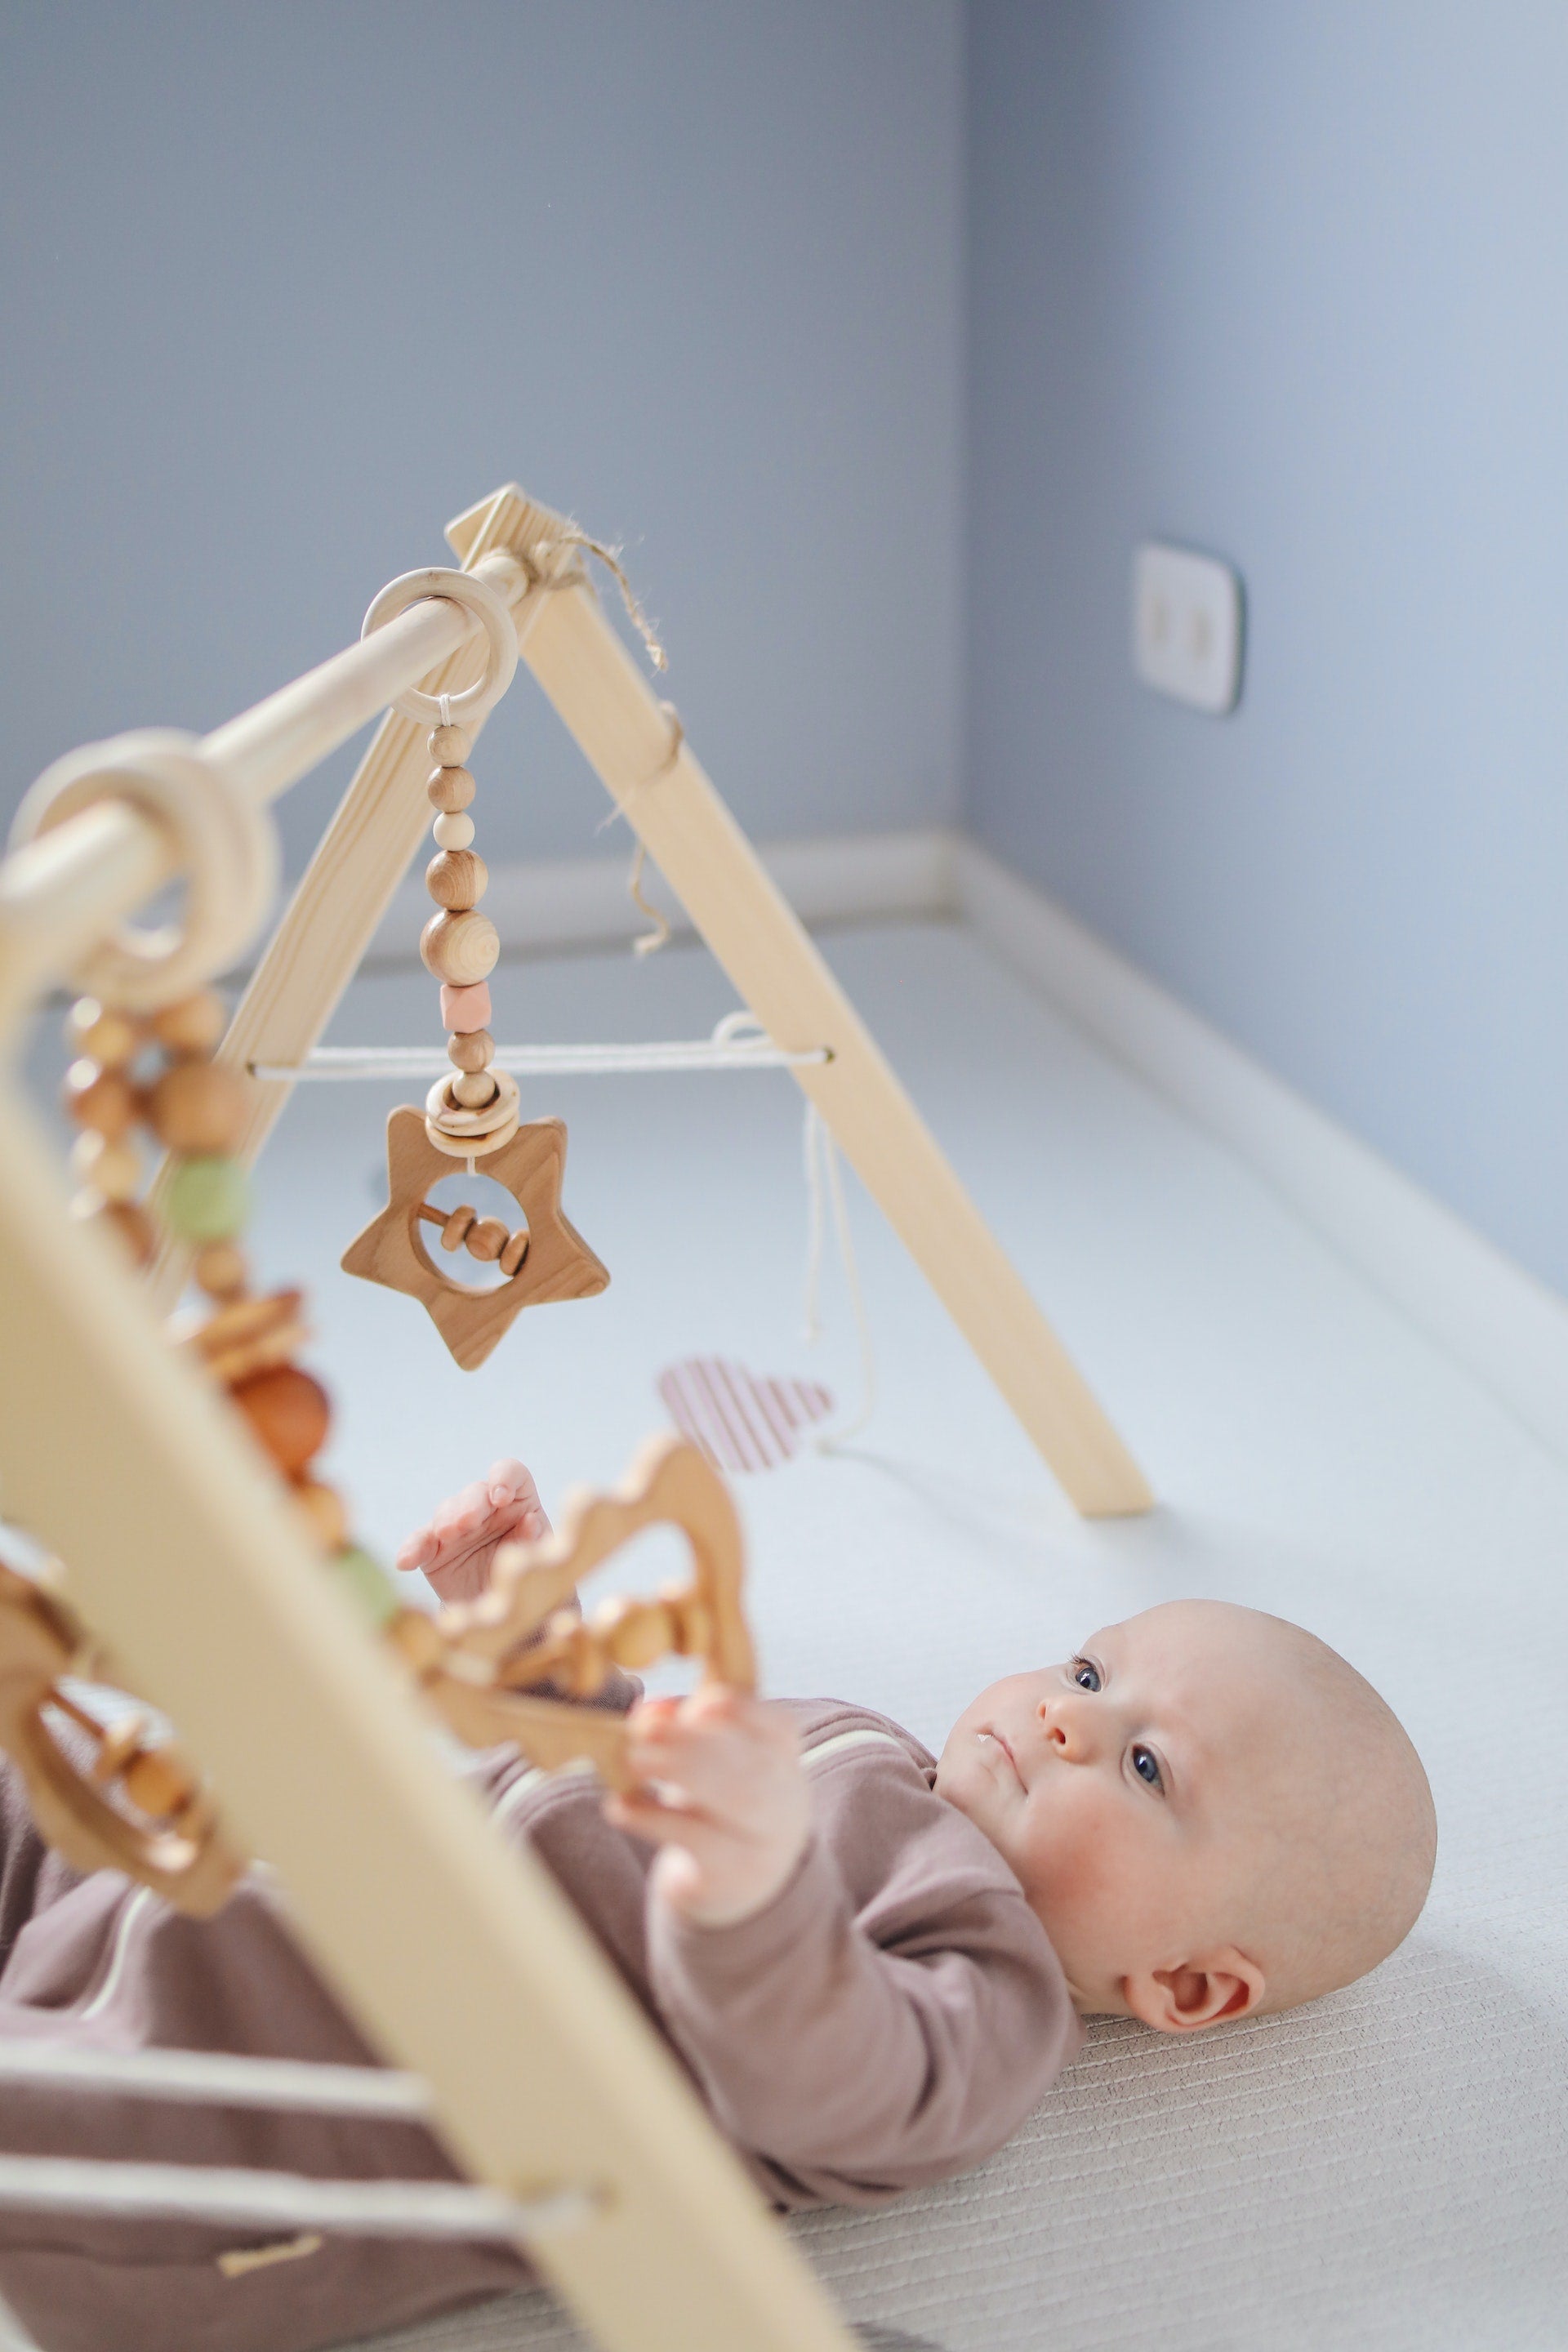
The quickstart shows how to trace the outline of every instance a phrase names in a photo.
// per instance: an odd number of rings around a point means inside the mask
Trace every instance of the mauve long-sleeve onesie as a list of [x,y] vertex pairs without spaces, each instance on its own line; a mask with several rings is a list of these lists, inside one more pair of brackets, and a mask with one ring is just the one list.
[[[763,1912],[731,1928],[690,1927],[647,1895],[651,1850],[605,1822],[592,1778],[531,1772],[509,1753],[479,1758],[467,1774],[511,1838],[528,1843],[569,1895],[764,2193],[778,2206],[872,2202],[977,2165],[1012,2133],[1079,2042],[1062,1969],[1012,1873],[982,1833],[933,1791],[934,1760],[908,1732],[864,1709],[825,1701],[788,1703],[806,1754],[814,1835],[793,1879]],[[283,1902],[264,1874],[252,1874],[215,1919],[194,1922],[113,1873],[81,1877],[41,1845],[14,1773],[0,1776],[0,2032],[108,2050],[180,2047],[367,2063],[374,2055],[290,1939]],[[48,2352],[306,2352],[531,2283],[527,2261],[509,2247],[330,2236],[312,2252],[231,2274],[221,2254],[266,2243],[266,2231],[0,2210],[0,2291]],[[315,2175],[449,2179],[459,2176],[433,2135],[416,2125],[195,2106],[12,2084],[0,2093],[0,2150],[265,2168]]]

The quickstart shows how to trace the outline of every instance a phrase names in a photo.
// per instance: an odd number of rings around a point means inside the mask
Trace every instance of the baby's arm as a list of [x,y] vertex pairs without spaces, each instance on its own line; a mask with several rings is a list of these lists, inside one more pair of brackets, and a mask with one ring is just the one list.
[[535,1540],[551,1532],[532,1474],[519,1461],[509,1457],[494,1464],[486,1477],[469,1485],[439,1505],[428,1522],[407,1538],[397,1553],[396,1567],[405,1573],[421,1570],[443,1602],[461,1602],[479,1597],[487,1588],[495,1554],[505,1540]]

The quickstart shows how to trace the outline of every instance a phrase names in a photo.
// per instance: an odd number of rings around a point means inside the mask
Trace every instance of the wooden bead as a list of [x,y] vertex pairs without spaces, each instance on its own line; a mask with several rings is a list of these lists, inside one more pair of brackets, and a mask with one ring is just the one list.
[[471,738],[461,726],[447,724],[437,726],[429,735],[427,747],[432,757],[444,768],[460,767],[466,761],[471,748]]
[[150,1018],[151,1032],[159,1044],[180,1055],[204,1055],[211,1053],[223,1037],[227,1024],[227,1011],[223,999],[211,990],[199,992],[155,1012]]
[[525,1224],[511,1234],[500,1255],[499,1261],[500,1271],[509,1278],[519,1270],[528,1254],[530,1235]]
[[179,1759],[167,1748],[141,1749],[128,1759],[121,1773],[121,1785],[132,1802],[145,1814],[158,1821],[174,1821],[187,1810],[195,1793],[192,1779]]
[[200,1250],[195,1261],[194,1276],[197,1285],[207,1297],[219,1301],[237,1298],[245,1291],[248,1279],[248,1265],[245,1254],[234,1242],[226,1240],[210,1244]]
[[72,1041],[79,1051],[105,1068],[119,1068],[133,1057],[141,1041],[141,1026],[128,1015],[102,1005],[99,1000],[89,996],[76,1000],[68,1020]]
[[202,1155],[184,1159],[174,1166],[163,1199],[163,1214],[170,1230],[179,1238],[197,1244],[230,1240],[245,1228],[249,1210],[249,1179],[239,1161],[223,1155]]
[[442,906],[457,911],[470,908],[479,901],[488,887],[488,869],[482,857],[468,850],[443,850],[431,859],[426,870],[426,884],[430,897]]
[[346,1507],[337,1492],[326,1484],[307,1479],[296,1483],[295,1497],[310,1532],[325,1549],[336,1551],[344,1542],[349,1529]]
[[482,914],[471,910],[460,912],[444,911],[429,919],[419,939],[421,957],[433,976],[461,987],[486,979],[499,960],[500,943],[494,925]]
[[440,1236],[442,1246],[449,1252],[457,1250],[464,1241],[476,1221],[476,1212],[468,1205],[462,1205],[453,1211],[447,1220]]
[[454,1033],[448,1035],[447,1045],[448,1059],[458,1070],[470,1073],[484,1069],[494,1056],[494,1040],[488,1029],[481,1028],[471,1032]]
[[461,1071],[448,1082],[451,1100],[466,1110],[481,1109],[496,1099],[499,1090],[496,1080],[486,1068],[472,1072]]
[[432,828],[433,836],[438,847],[445,850],[460,851],[468,849],[475,839],[474,821],[465,814],[437,815]]
[[591,1627],[618,1665],[634,1671],[662,1658],[672,1647],[675,1628],[670,1611],[664,1602],[626,1597],[605,1602],[594,1614]]
[[427,780],[426,793],[430,805],[442,814],[455,814],[467,809],[475,797],[475,782],[468,771],[461,766],[437,768]]
[[112,1141],[122,1138],[136,1121],[137,1095],[126,1077],[117,1069],[103,1069],[97,1061],[84,1057],[71,1064],[64,1081],[63,1098],[68,1111],[78,1124]]
[[105,1202],[121,1202],[132,1200],[139,1189],[142,1172],[140,1158],[134,1144],[124,1138],[111,1140],[102,1134],[89,1130],[79,1136],[70,1154],[72,1171],[80,1181],[91,1187]]
[[258,1373],[236,1385],[229,1392],[265,1449],[286,1477],[297,1478],[325,1442],[331,1421],[330,1401],[321,1384],[296,1366],[280,1366]]
[[508,1228],[500,1220],[493,1218],[483,1218],[477,1221],[466,1235],[466,1246],[469,1255],[479,1260],[486,1262],[498,1259],[506,1246],[509,1237]]
[[147,1099],[149,1120],[166,1150],[182,1154],[231,1153],[240,1139],[247,1113],[245,1084],[234,1071],[206,1061],[193,1060],[178,1063],[164,1072],[151,1087]]
[[73,1201],[73,1213],[85,1214],[98,1229],[110,1235],[129,1259],[137,1270],[150,1264],[156,1247],[157,1231],[146,1212],[136,1202],[103,1202],[97,1193],[89,1192],[78,1197],[87,1206],[79,1210]]
[[443,985],[440,992],[440,1016],[448,1032],[466,1033],[487,1029],[492,1018],[490,992],[487,984],[482,982],[466,987]]

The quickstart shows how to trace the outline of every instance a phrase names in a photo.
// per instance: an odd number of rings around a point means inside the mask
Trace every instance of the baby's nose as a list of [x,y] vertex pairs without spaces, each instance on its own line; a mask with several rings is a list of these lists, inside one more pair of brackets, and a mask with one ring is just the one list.
[[1067,1760],[1079,1760],[1087,1750],[1082,1728],[1068,1704],[1059,1699],[1047,1698],[1038,1702],[1037,1714],[1047,1742]]

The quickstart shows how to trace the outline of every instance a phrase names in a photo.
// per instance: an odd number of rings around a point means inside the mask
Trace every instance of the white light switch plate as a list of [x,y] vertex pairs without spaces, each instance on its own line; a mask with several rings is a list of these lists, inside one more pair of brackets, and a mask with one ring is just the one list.
[[1162,542],[1144,542],[1134,551],[1132,577],[1132,659],[1137,677],[1150,688],[1213,715],[1223,715],[1235,708],[1241,689],[1242,598],[1240,577],[1222,562]]

